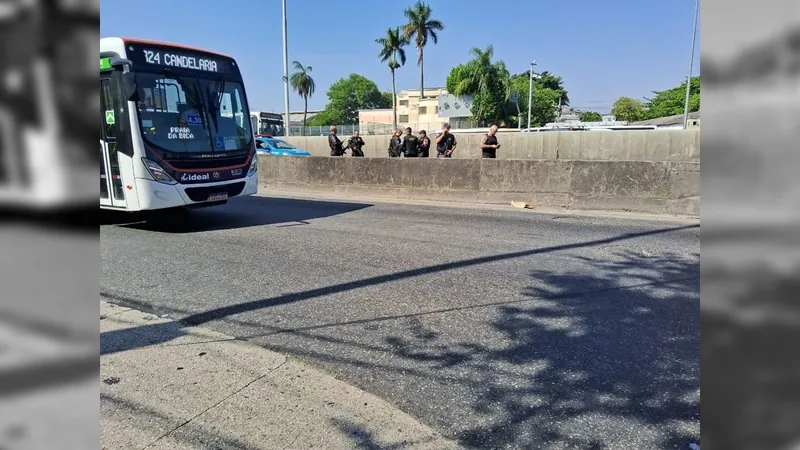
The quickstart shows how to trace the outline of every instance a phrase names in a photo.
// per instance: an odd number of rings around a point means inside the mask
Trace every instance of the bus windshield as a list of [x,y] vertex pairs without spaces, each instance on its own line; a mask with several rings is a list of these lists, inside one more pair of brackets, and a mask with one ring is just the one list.
[[149,143],[165,151],[175,153],[203,153],[242,150],[251,145],[252,131],[242,83],[220,77],[216,79],[169,74],[139,73],[136,78],[138,95],[137,110],[143,137]]
[[282,122],[276,121],[268,119],[261,119],[259,134],[265,135],[278,136],[284,136],[284,126]]

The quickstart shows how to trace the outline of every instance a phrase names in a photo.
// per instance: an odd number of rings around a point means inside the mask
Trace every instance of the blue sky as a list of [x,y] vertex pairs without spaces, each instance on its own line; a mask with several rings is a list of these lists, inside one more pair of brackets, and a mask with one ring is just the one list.
[[[435,17],[445,23],[438,45],[429,45],[425,51],[425,84],[430,87],[443,86],[450,68],[469,59],[469,49],[494,45],[496,59],[503,60],[512,73],[525,71],[532,59],[538,60],[537,70],[562,75],[573,106],[607,113],[616,98],[625,95],[639,98],[676,85],[687,75],[691,47],[694,0],[612,0],[605,2],[574,0],[569,2],[518,0],[504,3],[472,0],[428,0]],[[101,6],[101,37],[112,36],[135,37],[174,42],[220,51],[236,58],[243,73],[252,110],[283,111],[281,2],[277,0],[196,0],[188,3],[169,0],[102,1]],[[327,102],[326,91],[333,82],[354,72],[375,81],[381,90],[391,90],[391,75],[385,64],[380,62],[375,38],[385,35],[386,29],[404,23],[403,9],[414,2],[383,0],[287,0],[289,60],[312,66],[317,92],[309,100],[309,110],[322,109]],[[408,48],[408,63],[397,72],[397,90],[419,87],[419,70],[416,64],[416,49]],[[290,98],[291,111],[303,110],[302,99],[293,93]],[[699,28],[694,73],[699,74]]]

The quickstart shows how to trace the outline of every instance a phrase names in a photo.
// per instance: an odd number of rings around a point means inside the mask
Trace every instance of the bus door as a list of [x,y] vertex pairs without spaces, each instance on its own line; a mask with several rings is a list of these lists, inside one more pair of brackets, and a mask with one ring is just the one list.
[[120,122],[127,119],[126,108],[120,106],[123,104],[118,84],[119,76],[114,76],[115,71],[101,72],[100,80],[101,98],[101,132],[100,151],[101,155],[100,162],[100,205],[118,208],[127,208],[126,190],[126,184],[133,186],[133,177],[125,183],[120,163],[123,158],[130,166],[130,158],[119,152],[121,129],[127,130],[131,127],[120,127]]
[[259,123],[259,119],[256,115],[252,115],[250,116],[251,124],[251,128],[254,132],[254,134],[260,134]]

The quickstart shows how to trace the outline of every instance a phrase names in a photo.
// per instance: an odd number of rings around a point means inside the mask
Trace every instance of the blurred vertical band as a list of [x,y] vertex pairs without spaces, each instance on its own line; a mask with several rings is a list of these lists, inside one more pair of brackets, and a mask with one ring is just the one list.
[[86,195],[80,196],[71,187],[85,183],[89,168],[94,167],[97,157],[94,142],[99,111],[99,93],[96,87],[99,22],[99,0],[0,0],[0,207],[21,206],[27,209],[56,208],[73,205],[76,197],[86,203]]

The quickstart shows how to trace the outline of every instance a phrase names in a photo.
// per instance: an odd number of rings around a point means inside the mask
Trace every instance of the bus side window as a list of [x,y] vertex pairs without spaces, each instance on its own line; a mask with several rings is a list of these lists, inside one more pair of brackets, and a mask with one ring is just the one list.
[[105,137],[113,141],[117,135],[117,130],[116,111],[114,107],[114,102],[109,79],[101,79],[101,97],[103,118],[103,122],[105,125]]
[[133,148],[131,138],[131,129],[130,120],[128,114],[128,98],[125,92],[125,81],[123,72],[119,71],[112,71],[110,79],[106,78],[101,78],[102,104],[104,124],[109,141],[113,140],[118,145],[114,146],[119,153],[132,157],[133,155]]

